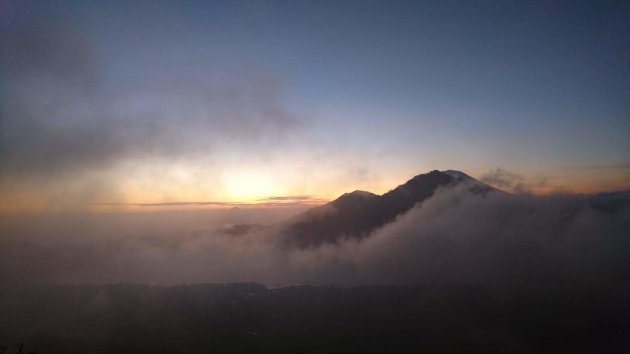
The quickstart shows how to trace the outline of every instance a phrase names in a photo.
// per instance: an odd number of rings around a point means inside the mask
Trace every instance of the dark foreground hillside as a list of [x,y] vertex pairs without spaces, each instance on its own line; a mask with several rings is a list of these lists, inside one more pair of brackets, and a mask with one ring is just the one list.
[[19,343],[25,343],[24,352],[49,353],[252,353],[256,352],[361,353],[432,352],[449,353],[530,353],[623,352],[630,344],[630,287],[620,274],[575,281],[569,279],[542,284],[505,284],[493,287],[440,285],[417,287],[372,287],[338,288],[304,286],[273,289],[255,284],[199,285],[165,287],[132,285],[80,285],[8,288],[0,289],[0,346],[9,345],[11,354]]

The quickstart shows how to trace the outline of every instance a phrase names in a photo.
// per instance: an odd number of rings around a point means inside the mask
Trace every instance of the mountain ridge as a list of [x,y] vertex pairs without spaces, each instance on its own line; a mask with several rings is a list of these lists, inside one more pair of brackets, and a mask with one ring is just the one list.
[[372,231],[393,221],[398,216],[409,210],[417,204],[429,199],[440,187],[453,186],[460,183],[466,183],[471,191],[483,194],[499,190],[486,184],[482,183],[462,172],[454,170],[440,171],[434,170],[428,173],[417,175],[393,189],[381,195],[361,190],[345,193],[336,199],[324,205],[309,210],[295,217],[282,228],[281,232],[289,243],[301,248],[317,246],[326,243],[334,243],[345,238],[354,238],[361,239],[368,236]]

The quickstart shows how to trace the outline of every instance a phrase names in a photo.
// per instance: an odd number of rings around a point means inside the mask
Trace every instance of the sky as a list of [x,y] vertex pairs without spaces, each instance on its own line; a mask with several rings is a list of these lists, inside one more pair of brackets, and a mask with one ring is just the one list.
[[619,1],[460,1],[54,1],[2,1],[0,7],[0,213],[72,210],[107,210],[131,204],[209,202],[220,203],[317,203],[358,188],[382,194],[418,174],[435,170],[457,169],[482,180],[535,193],[590,193],[630,189],[630,3]]

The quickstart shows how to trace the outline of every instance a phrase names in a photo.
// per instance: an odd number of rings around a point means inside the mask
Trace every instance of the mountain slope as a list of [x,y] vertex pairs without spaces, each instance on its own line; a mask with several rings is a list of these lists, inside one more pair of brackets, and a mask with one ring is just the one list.
[[323,243],[334,243],[343,238],[363,238],[367,236],[374,230],[392,221],[399,215],[407,211],[417,204],[431,197],[439,187],[464,183],[468,184],[469,188],[476,192],[485,193],[496,189],[484,184],[461,172],[451,170],[442,172],[436,170],[429,173],[416,176],[402,185],[380,196],[369,192],[359,191],[344,194],[337,199],[325,205],[310,210],[294,218],[282,228],[282,233],[288,242],[302,248],[319,245]]

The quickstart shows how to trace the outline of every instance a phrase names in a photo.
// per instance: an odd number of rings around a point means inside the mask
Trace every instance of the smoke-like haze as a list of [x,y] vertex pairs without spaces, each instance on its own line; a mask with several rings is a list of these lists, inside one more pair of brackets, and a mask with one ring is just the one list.
[[[539,178],[536,180],[530,181],[532,180],[526,181],[524,177],[518,174],[506,170],[502,168],[497,168],[487,172],[480,177],[480,181],[494,186],[503,190],[510,191],[519,194],[526,194],[531,193],[535,190],[547,187],[547,180],[544,178]],[[555,192],[562,192],[562,188],[556,186],[554,189]]]
[[111,59],[99,56],[99,43],[78,19],[67,15],[41,15],[44,10],[14,3],[15,19],[7,14],[0,43],[2,72],[5,79],[2,95],[1,134],[3,174],[45,174],[50,178],[59,173],[70,175],[96,168],[103,169],[120,160],[158,156],[178,156],[197,153],[210,154],[217,146],[232,141],[240,146],[281,137],[283,132],[299,124],[299,120],[281,104],[281,81],[251,65],[229,67],[217,66],[204,72],[196,72],[194,68],[179,66],[166,66],[157,71],[138,65],[125,83],[111,83],[106,74],[113,69]]
[[[194,65],[185,61],[197,46],[183,43],[171,50],[166,43],[154,43],[156,38],[164,38],[174,29],[167,26],[185,23],[185,19],[157,6],[139,21],[124,20],[122,15],[118,26],[108,22],[105,14],[99,14],[98,7],[90,11],[80,6],[78,10],[69,5],[49,8],[45,4],[9,2],[3,5],[0,44],[0,102],[0,196],[34,194],[51,205],[121,200],[116,193],[121,183],[134,178],[148,166],[161,165],[155,173],[176,172],[180,165],[191,171],[202,168],[209,184],[231,160],[256,153],[257,159],[264,159],[283,147],[302,123],[283,101],[283,81],[252,62],[218,63],[199,55],[195,59],[204,65]],[[137,47],[155,57],[138,57]],[[128,54],[118,58],[111,54],[118,51]],[[178,60],[168,61],[174,55]]]
[[[436,195],[361,241],[349,240],[316,248],[294,249],[277,237],[275,231],[284,219],[299,210],[237,210],[191,213],[175,213],[51,216],[30,220],[11,218],[3,221],[0,251],[0,275],[3,283],[108,283],[123,282],[165,284],[208,282],[259,282],[272,285],[311,284],[355,285],[360,284],[485,283],[525,280],[534,280],[625,272],[630,269],[627,255],[629,250],[630,211],[626,208],[611,213],[595,210],[583,199],[565,196],[544,197],[520,196],[492,193],[484,197],[468,192],[465,188],[443,189]],[[253,224],[245,234],[227,232],[231,225]]]

